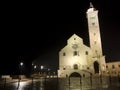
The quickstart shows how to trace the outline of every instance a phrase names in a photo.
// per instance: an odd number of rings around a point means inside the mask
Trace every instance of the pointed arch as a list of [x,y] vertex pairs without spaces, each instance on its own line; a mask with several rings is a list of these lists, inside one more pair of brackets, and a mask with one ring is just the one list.
[[94,67],[95,73],[99,73],[99,64],[96,60],[94,63]]

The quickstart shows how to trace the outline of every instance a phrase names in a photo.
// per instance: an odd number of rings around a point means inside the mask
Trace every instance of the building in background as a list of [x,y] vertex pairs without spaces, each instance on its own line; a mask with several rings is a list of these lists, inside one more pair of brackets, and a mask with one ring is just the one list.
[[106,63],[106,73],[112,75],[116,75],[114,76],[119,75],[120,75],[120,61],[116,61],[118,62],[110,62]]

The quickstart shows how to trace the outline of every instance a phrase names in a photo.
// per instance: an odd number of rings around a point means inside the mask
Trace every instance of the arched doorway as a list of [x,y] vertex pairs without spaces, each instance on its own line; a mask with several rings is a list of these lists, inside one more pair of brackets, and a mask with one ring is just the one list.
[[78,65],[76,64],[75,63],[73,67],[75,68],[73,69],[78,69]]
[[81,77],[81,75],[79,73],[75,72],[74,72],[69,76],[72,77]]
[[75,72],[71,73],[71,75],[69,77],[68,82],[69,80],[69,85],[76,86],[76,85],[80,85],[81,83],[81,75],[79,73]]
[[95,73],[99,73],[99,64],[96,60],[94,63],[94,67]]

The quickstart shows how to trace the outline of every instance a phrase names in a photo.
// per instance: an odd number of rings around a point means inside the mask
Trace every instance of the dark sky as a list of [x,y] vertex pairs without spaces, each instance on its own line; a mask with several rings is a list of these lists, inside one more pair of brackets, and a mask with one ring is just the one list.
[[[26,71],[30,69],[31,62],[39,57],[39,62],[40,60],[41,64],[45,64],[49,66],[53,66],[57,67],[58,65],[58,53],[66,44],[68,38],[75,33],[82,38],[83,38],[85,44],[89,46],[88,31],[86,15],[86,12],[89,7],[89,0],[81,0],[75,1],[77,0],[71,1],[63,1],[51,2],[53,1],[47,2],[49,1],[41,2],[17,2],[13,4],[9,4],[3,7],[3,17],[1,32],[1,54],[0,73],[14,74],[18,72],[18,65],[20,61],[24,62],[26,66]],[[120,20],[119,8],[119,4],[116,0],[116,2],[109,0],[91,0],[94,6],[98,11],[99,9],[99,19],[101,35],[102,42],[103,52],[106,57],[106,61],[108,62],[113,61],[120,61],[120,29],[120,25],[119,18]]]

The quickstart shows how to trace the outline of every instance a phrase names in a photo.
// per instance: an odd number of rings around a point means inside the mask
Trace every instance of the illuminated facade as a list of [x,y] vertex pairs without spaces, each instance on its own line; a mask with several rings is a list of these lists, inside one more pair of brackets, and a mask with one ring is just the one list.
[[106,63],[106,73],[112,75],[116,75],[114,76],[119,75],[120,75],[120,62],[118,61],[116,62],[112,62]]
[[82,76],[87,75],[85,76],[89,76],[91,74],[100,73],[106,70],[106,65],[105,58],[102,53],[102,49],[100,33],[99,27],[98,14],[98,10],[94,10],[96,9],[90,3],[90,8],[88,9],[86,13],[87,15],[89,33],[90,47],[84,45],[82,38],[81,39],[78,35],[74,34],[67,40],[67,44],[59,53],[59,64],[58,77],[65,77],[70,76],[76,73]]

